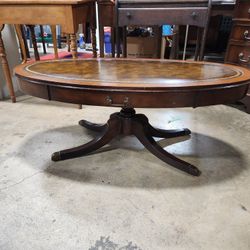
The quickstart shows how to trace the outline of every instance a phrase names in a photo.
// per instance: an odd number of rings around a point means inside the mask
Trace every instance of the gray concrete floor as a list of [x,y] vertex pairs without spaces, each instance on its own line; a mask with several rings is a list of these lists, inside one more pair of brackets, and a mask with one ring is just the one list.
[[15,105],[6,100],[0,104],[0,249],[8,250],[19,249],[102,250],[140,250],[191,249],[246,250],[250,249],[250,159],[249,151],[250,145],[250,115],[231,107],[222,105],[202,108],[136,110],[146,114],[153,125],[164,128],[174,128],[189,127],[193,132],[191,138],[186,137],[179,139],[177,144],[173,144],[176,140],[160,140],[161,145],[166,146],[170,152],[200,168],[203,173],[199,178],[189,176],[165,164],[145,150],[134,137],[119,138],[98,153],[84,157],[56,163],[50,161],[50,154],[57,150],[81,144],[93,138],[94,134],[76,124],[82,118],[97,122],[105,122],[111,112],[119,109],[85,106],[80,110],[74,105],[55,103],[26,96],[22,96]]

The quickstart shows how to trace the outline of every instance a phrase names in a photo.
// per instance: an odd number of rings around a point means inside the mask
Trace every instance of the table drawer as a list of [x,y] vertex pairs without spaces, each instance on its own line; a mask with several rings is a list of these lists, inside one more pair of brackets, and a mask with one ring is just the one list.
[[250,47],[246,46],[243,46],[231,44],[228,49],[225,62],[228,63],[232,63],[242,65],[240,66],[250,67]]
[[114,4],[112,4],[112,2],[99,1],[101,2],[98,2],[98,6],[99,22],[100,22],[102,26],[114,26]]
[[250,22],[246,24],[237,24],[239,23],[234,24],[231,35],[231,39],[241,41],[246,41],[250,42]]

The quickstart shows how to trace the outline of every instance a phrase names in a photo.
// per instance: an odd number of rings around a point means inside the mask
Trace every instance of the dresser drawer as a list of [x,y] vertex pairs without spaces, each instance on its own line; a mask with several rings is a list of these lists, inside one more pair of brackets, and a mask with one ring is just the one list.
[[231,35],[231,39],[240,41],[244,41],[250,42],[250,19],[249,22],[245,23],[235,23],[233,26]]
[[239,1],[238,5],[235,7],[235,11],[234,16],[236,18],[245,18],[250,19],[250,1],[248,0],[246,1]]
[[240,65],[246,67],[250,67],[250,47],[248,46],[244,46],[232,44],[230,44],[228,48],[228,49],[225,61],[227,63],[232,63]]
[[195,8],[187,7],[182,8],[119,8],[119,26],[140,25],[162,25],[168,23],[172,23],[178,25],[186,25],[187,23],[194,26],[203,27],[206,23],[208,12],[207,8],[203,7]]

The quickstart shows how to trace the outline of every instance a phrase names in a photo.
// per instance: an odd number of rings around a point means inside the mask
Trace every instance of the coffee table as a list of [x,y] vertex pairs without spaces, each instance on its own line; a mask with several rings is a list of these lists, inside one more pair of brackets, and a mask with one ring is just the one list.
[[201,173],[199,169],[167,152],[155,141],[154,137],[169,138],[187,135],[191,133],[189,129],[168,130],[158,129],[150,125],[147,117],[143,114],[136,114],[135,108],[160,108],[195,107],[225,103],[229,103],[242,98],[247,93],[250,77],[250,73],[247,69],[231,65],[183,61],[124,59],[90,59],[88,60],[68,60],[42,61],[29,64],[20,65],[15,68],[15,73],[18,78],[21,90],[30,95],[46,99],[70,103],[103,106],[121,107],[121,111],[112,114],[106,124],[94,124],[82,119],[79,124],[89,129],[100,132],[99,136],[93,140],[81,146],[56,152],[52,156],[53,161],[64,160],[85,155],[100,148],[108,143],[115,137],[119,135],[134,135],[153,154],[168,164],[194,176],[199,176]]

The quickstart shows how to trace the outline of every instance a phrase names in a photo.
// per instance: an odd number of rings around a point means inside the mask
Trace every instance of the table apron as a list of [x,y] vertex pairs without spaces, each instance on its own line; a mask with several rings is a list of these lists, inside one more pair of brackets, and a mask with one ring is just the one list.
[[121,107],[128,106],[136,108],[163,108],[186,107],[193,107],[204,106],[228,103],[231,103],[242,98],[246,95],[248,88],[248,83],[242,84],[237,84],[225,87],[222,86],[210,88],[179,90],[147,90],[149,91],[140,90],[99,89],[68,86],[39,83],[32,81],[28,81],[23,79],[19,79],[19,84],[22,91],[27,94],[45,99],[69,103],[104,106]]
[[0,5],[0,23],[7,24],[25,24],[34,25],[38,24],[45,25],[62,25],[62,31],[66,33],[76,33],[78,30],[78,25],[82,23],[87,20],[90,4],[85,4],[76,6],[68,5]]

